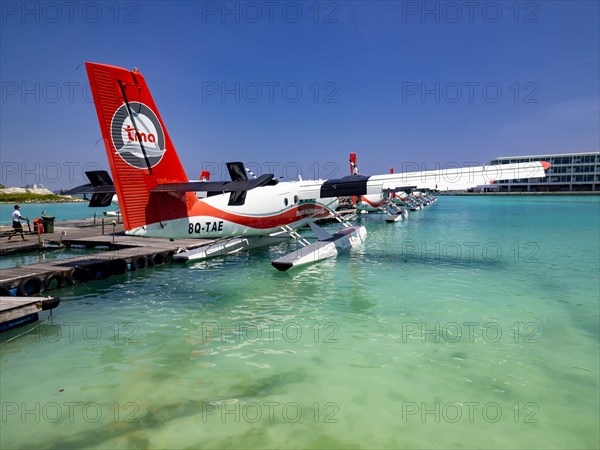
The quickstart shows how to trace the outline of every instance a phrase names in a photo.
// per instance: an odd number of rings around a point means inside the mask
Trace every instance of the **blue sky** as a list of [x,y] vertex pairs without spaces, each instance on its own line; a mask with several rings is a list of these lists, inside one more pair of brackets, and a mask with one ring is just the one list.
[[189,177],[195,179],[203,168],[216,169],[219,179],[224,161],[244,160],[253,171],[295,179],[299,170],[304,178],[343,176],[348,172],[348,152],[358,151],[360,172],[372,174],[418,167],[437,168],[450,164],[486,163],[496,156],[596,150],[600,149],[600,20],[599,1],[478,2],[344,1],[212,2],[29,2],[3,1],[2,6],[0,72],[2,87],[0,130],[1,183],[18,186],[37,181],[53,189],[83,184],[82,171],[108,165],[82,62],[92,61],[131,68],[138,67],[145,77]]

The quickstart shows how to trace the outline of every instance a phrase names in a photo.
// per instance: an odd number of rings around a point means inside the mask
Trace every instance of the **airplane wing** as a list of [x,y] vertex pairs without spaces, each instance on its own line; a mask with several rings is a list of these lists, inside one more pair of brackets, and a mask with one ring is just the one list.
[[404,186],[413,186],[419,189],[427,189],[440,191],[457,190],[465,190],[474,186],[491,184],[497,181],[503,180],[533,178],[545,178],[545,170],[551,166],[546,162],[538,161],[524,163],[457,168],[429,171],[398,173],[372,176],[352,175],[337,179],[304,182],[300,189],[299,198],[303,200],[319,197],[323,198],[332,197],[381,194],[385,189],[400,190]]
[[545,178],[545,169],[551,167],[549,163],[540,161],[523,163],[456,168],[430,171],[404,173],[373,176],[369,178],[368,188],[375,189],[392,189],[398,186],[409,185],[416,185],[418,189],[428,189],[441,191],[454,190],[465,190],[476,186],[492,184],[497,181],[504,180],[535,178]]
[[90,183],[81,185],[64,192],[64,195],[86,194],[90,194],[103,193],[101,194],[109,193],[116,194],[114,185],[94,186]]
[[[265,174],[253,179],[239,179],[236,181],[220,181],[212,182],[204,181],[172,183],[159,184],[150,191],[155,192],[204,192],[213,193],[244,192],[259,187],[278,183],[273,174]],[[85,173],[92,182],[73,188],[65,193],[66,195],[83,194],[115,194],[115,187],[110,177],[106,171],[91,171]]]
[[239,179],[235,181],[218,181],[216,182],[202,181],[182,183],[172,183],[160,184],[151,190],[151,192],[202,192],[215,193],[238,192],[244,192],[259,187],[278,183],[273,174],[264,174],[254,179]]

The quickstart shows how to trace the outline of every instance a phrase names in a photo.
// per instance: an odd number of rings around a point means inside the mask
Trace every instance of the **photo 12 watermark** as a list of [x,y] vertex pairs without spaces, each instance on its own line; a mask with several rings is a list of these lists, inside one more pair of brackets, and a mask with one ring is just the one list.
[[25,342],[43,342],[53,344],[63,343],[69,344],[85,342],[94,344],[108,341],[124,345],[135,344],[139,343],[139,325],[135,322],[115,322],[110,325],[102,324],[94,322],[63,321],[65,322],[56,322],[46,325],[38,327],[27,333],[21,335],[19,339]]
[[437,262],[490,262],[503,260],[511,260],[515,263],[534,264],[539,263],[539,254],[542,243],[537,241],[503,243],[505,242],[455,242],[408,241],[400,243],[400,257],[406,261]]
[[5,160],[0,163],[0,182],[5,185],[60,184],[67,186],[77,183],[88,183],[89,181],[84,172],[92,171],[105,170],[103,166],[99,163],[94,161],[80,162],[82,161],[53,161],[43,162],[7,161]]
[[252,81],[242,82],[236,81],[232,82],[204,81],[201,85],[201,93],[202,103],[214,102],[227,103],[268,103],[272,104],[280,102],[294,104],[301,102],[311,102],[317,104],[336,104],[340,102],[340,87],[336,82],[330,81],[319,82],[277,81]]
[[100,23],[111,23],[136,24],[140,22],[140,9],[144,2],[133,1],[5,1],[0,2],[2,24],[12,23],[31,24],[56,24],[61,25],[79,23],[93,24]]
[[534,81],[517,81],[510,83],[502,83],[494,81],[451,81],[443,82],[401,81],[401,103],[423,103],[472,104],[481,102],[495,104],[502,101],[507,102],[529,104],[535,104],[540,102],[540,86]]
[[541,343],[540,326],[537,322],[527,321],[518,321],[505,325],[495,321],[480,322],[476,321],[464,321],[460,322],[454,321],[403,321],[400,326],[402,343],[477,343],[493,344],[500,342],[512,342],[516,344],[536,344]]
[[[312,162],[286,161],[245,161],[244,166],[248,172],[249,178],[266,174],[273,174],[276,178],[286,180],[313,180],[334,178],[340,173],[340,166],[337,162],[333,161],[320,162],[316,161]],[[211,180],[220,180],[229,179],[229,173],[226,162],[222,161],[205,161],[200,163],[200,172],[209,172]]]
[[242,422],[251,423],[273,423],[277,422],[294,423],[313,423],[336,424],[340,422],[338,415],[340,408],[338,403],[332,401],[300,402],[291,401],[287,402],[270,401],[248,402],[243,402],[236,400],[213,402],[202,402],[201,410],[202,423],[238,423]]
[[226,322],[208,321],[201,324],[201,335],[202,343],[223,342],[233,343],[256,342],[262,341],[270,343],[281,341],[292,344],[304,344],[308,343],[319,344],[332,344],[339,343],[339,325],[333,321],[325,321],[302,325],[295,321],[283,322],[254,323],[250,322]]
[[495,24],[501,22],[511,22],[517,24],[536,24],[540,22],[540,7],[538,2],[532,1],[480,1],[471,0],[467,1],[401,1],[401,24],[415,23],[432,24],[469,24],[480,23]]
[[75,104],[73,103],[83,102],[93,104],[93,99],[89,83],[71,80],[53,80],[49,81],[31,80],[6,80],[1,82],[0,91],[0,97],[2,104],[23,103],[47,104],[68,103]]
[[[514,164],[503,164],[491,165],[473,161],[457,162],[452,161],[444,163],[436,162],[432,167],[423,162],[409,161],[403,161],[400,170],[394,174],[400,181],[408,185],[420,181],[427,183],[434,182],[437,190],[439,184],[441,190],[466,189],[465,183],[473,183],[476,179],[478,184],[492,184],[497,180],[510,179],[535,178],[539,173],[541,167],[540,162],[534,161],[525,162],[518,165]],[[417,177],[413,172],[421,172]]]
[[401,423],[478,423],[482,424],[487,423],[509,422],[527,424],[539,424],[538,414],[540,409],[538,404],[534,402],[514,402],[505,404],[494,401],[483,402],[479,401],[464,401],[460,402],[401,402]]
[[234,24],[273,24],[277,23],[292,24],[307,22],[318,24],[339,24],[341,13],[341,3],[336,1],[200,1],[201,12],[200,23],[211,23]]
[[39,424],[43,422],[52,423],[73,424],[86,422],[94,424],[106,421],[116,423],[138,423],[139,404],[132,402],[116,402],[107,404],[95,402],[19,402],[1,401],[0,423],[7,425],[14,423]]

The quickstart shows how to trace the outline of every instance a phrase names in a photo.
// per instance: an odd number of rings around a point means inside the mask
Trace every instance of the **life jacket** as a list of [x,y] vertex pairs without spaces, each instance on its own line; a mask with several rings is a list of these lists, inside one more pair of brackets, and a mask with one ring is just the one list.
[[35,218],[33,221],[34,230],[40,234],[42,234],[44,233],[44,229],[43,220],[40,218]]

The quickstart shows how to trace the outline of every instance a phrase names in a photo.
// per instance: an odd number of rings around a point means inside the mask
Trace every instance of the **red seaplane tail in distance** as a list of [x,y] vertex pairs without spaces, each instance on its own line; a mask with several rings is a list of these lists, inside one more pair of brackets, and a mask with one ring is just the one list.
[[143,77],[137,70],[131,71],[113,66],[87,62],[86,67],[103,138],[126,230],[157,222],[187,217],[188,208],[199,201],[194,193],[150,193],[151,189],[162,183],[188,182],[188,178],[172,143],[166,128]]
[[[351,152],[349,155],[350,169],[350,175],[358,175],[357,158],[357,156],[355,152]],[[360,198],[356,196],[352,196],[351,201],[352,199],[352,205],[356,205]]]

